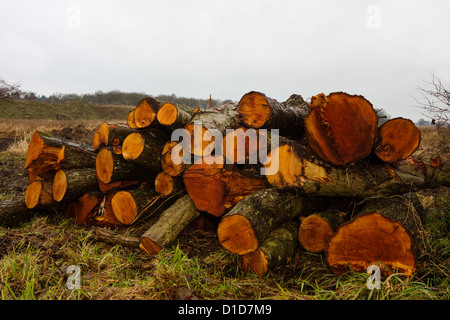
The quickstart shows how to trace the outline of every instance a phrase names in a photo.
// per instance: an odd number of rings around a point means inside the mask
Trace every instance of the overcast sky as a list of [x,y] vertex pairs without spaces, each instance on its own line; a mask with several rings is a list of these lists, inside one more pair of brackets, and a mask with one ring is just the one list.
[[406,1],[364,1],[344,0],[338,1],[258,0],[191,0],[63,1],[28,1],[17,0],[0,2],[0,76],[8,82],[21,82],[23,89],[46,95],[54,93],[89,93],[113,90],[144,92],[151,95],[166,94],[198,98],[232,99],[238,101],[242,95],[251,90],[261,91],[282,102],[293,93],[301,94],[305,99],[320,93],[340,91],[363,95],[377,108],[384,108],[392,117],[401,116],[416,120],[422,117],[412,96],[419,97],[417,86],[426,86],[422,80],[432,80],[429,72],[433,71],[447,85],[450,81],[450,0]]

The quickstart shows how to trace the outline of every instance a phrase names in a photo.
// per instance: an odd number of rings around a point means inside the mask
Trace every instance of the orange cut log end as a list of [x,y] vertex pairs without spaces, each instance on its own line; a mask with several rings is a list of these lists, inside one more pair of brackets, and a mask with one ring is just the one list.
[[160,172],[157,176],[155,180],[155,191],[162,196],[166,196],[172,193],[174,186],[174,181],[172,177],[164,172]]
[[341,226],[329,241],[327,249],[327,262],[330,268],[335,274],[339,274],[349,270],[349,267],[358,272],[365,272],[369,266],[375,264],[379,266],[383,272],[390,274],[397,271],[410,275],[414,274],[416,262],[413,250],[413,242],[410,234],[404,229],[400,223],[389,219],[377,213],[369,213],[360,216],[351,222]]
[[111,202],[114,215],[119,222],[125,225],[129,225],[134,221],[137,216],[138,212],[136,203],[133,197],[129,192],[125,191],[118,191],[112,198]]
[[333,230],[327,220],[322,218],[318,215],[312,214],[302,220],[299,228],[298,239],[300,243],[306,250],[310,252],[317,253],[321,252],[325,250],[329,240],[333,233]]
[[397,118],[386,121],[378,130],[375,142],[375,153],[379,158],[385,162],[392,163],[405,159],[413,153],[419,146],[421,138],[420,137],[420,131],[410,119]]
[[131,134],[127,136],[123,142],[122,149],[121,151],[124,158],[124,159],[131,160],[137,159],[144,149],[145,145],[145,140],[141,134],[139,133],[131,133]]
[[376,133],[378,119],[371,103],[362,96],[351,95],[341,92],[336,92],[329,95],[320,94],[311,98],[311,106],[312,110],[305,120],[305,125],[308,142],[311,147],[322,159],[335,165],[345,165],[353,163],[360,159],[367,157],[371,151]]
[[155,99],[151,98],[145,98],[138,102],[137,106],[134,110],[134,118],[135,124],[138,128],[142,128],[147,127],[151,125],[155,119],[159,108],[159,103]]
[[98,179],[105,184],[110,183],[114,168],[114,162],[112,152],[106,149],[101,149],[97,155],[96,160],[96,172]]
[[67,179],[66,175],[63,170],[59,169],[55,175],[53,182],[53,197],[55,201],[59,202],[63,199],[67,189]]
[[271,116],[271,109],[267,100],[264,94],[257,92],[249,92],[242,97],[239,103],[238,108],[238,112],[243,123],[247,126],[253,128],[259,128],[263,126],[268,120]]
[[255,251],[258,247],[258,241],[256,237],[252,226],[249,220],[245,217],[241,215],[237,214],[223,217],[219,224],[217,232],[220,243],[224,248],[233,253],[241,255]]
[[40,200],[40,196],[42,191],[42,183],[39,181],[35,181],[28,186],[25,192],[25,203],[28,209],[32,209],[38,205]]
[[177,120],[178,110],[173,104],[169,103],[165,103],[160,109],[157,114],[157,119],[160,124],[165,125],[171,125]]

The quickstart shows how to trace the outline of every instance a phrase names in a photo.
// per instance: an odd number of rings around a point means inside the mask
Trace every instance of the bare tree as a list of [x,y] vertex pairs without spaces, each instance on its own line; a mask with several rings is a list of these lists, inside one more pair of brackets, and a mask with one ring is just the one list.
[[20,83],[10,84],[9,84],[4,80],[0,77],[0,100],[4,99],[15,98],[20,98],[21,94],[23,93],[20,89]]
[[431,119],[433,124],[434,123],[437,125],[450,125],[450,88],[446,88],[440,79],[431,71],[432,81],[423,81],[428,84],[431,85],[431,89],[425,89],[421,87],[418,87],[419,92],[421,93],[422,99],[420,100],[414,98],[418,104],[418,107],[422,108],[424,111],[423,115],[426,117]]

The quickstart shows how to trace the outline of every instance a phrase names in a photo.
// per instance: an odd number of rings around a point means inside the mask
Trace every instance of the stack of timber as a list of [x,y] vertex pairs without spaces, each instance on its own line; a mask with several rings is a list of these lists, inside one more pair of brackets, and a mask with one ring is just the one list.
[[418,227],[425,213],[419,202],[413,200],[416,191],[450,184],[449,155],[439,152],[422,158],[413,154],[420,144],[420,132],[411,120],[400,118],[392,119],[379,126],[377,115],[371,103],[364,97],[340,92],[315,95],[307,103],[296,93],[282,104],[261,92],[251,91],[244,95],[239,102],[208,109],[193,108],[148,98],[139,101],[123,123],[102,123],[92,137],[92,147],[49,135],[43,132],[36,132],[30,140],[25,166],[29,174],[29,186],[26,191],[24,201],[4,204],[0,218],[3,224],[24,216],[23,210],[44,210],[65,207],[77,223],[98,227],[98,238],[114,241],[121,235],[111,233],[107,228],[116,228],[120,231],[145,221],[146,230],[131,240],[123,238],[123,243],[139,247],[148,254],[155,254],[175,243],[179,234],[202,218],[213,217],[218,221],[214,229],[221,246],[239,256],[239,267],[261,275],[278,266],[288,264],[296,253],[303,251],[323,253],[332,272],[340,273],[350,269],[365,272],[369,265],[378,264],[386,274],[399,270],[409,275],[415,273],[417,248],[424,237]]

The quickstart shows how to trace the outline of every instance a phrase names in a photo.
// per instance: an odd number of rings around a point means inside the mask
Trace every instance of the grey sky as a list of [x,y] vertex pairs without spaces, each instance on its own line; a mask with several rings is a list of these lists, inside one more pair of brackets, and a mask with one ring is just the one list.
[[17,1],[1,1],[0,8],[0,76],[9,82],[22,82],[22,89],[46,95],[56,92],[69,93],[90,93],[99,90],[141,91],[153,95],[174,93],[184,97],[230,99],[237,100],[248,91],[258,90],[282,102],[293,93],[298,93],[307,98],[322,92],[327,93],[339,91],[363,95],[378,108],[384,108],[392,117],[401,116],[417,120],[422,117],[421,110],[413,107],[415,101],[409,94],[419,97],[416,86],[426,86],[421,80],[431,80],[429,72],[433,70],[444,83],[450,83],[450,18],[450,2],[445,0],[411,1],[359,1],[231,0],[91,1]]

